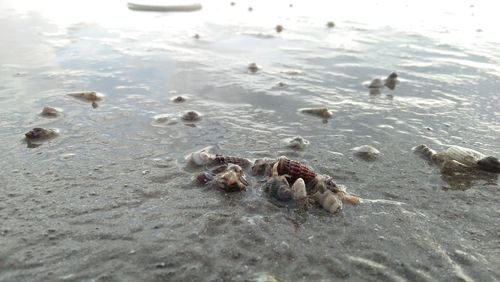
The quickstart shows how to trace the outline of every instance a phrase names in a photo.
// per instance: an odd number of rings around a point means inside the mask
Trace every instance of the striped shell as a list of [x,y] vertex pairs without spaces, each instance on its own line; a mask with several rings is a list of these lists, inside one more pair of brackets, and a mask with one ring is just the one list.
[[306,184],[311,181],[316,177],[316,173],[310,168],[304,165],[297,161],[284,158],[280,158],[278,162],[278,167],[277,167],[279,175],[286,175],[290,176],[290,183],[294,183],[298,178],[302,178]]
[[240,166],[243,167],[249,166],[251,164],[249,160],[245,158],[230,156],[216,155],[214,161],[218,164],[235,164]]

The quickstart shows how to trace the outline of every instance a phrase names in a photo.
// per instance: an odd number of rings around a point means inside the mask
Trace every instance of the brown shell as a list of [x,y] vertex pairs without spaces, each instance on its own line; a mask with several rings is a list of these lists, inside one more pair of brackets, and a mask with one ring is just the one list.
[[316,173],[310,168],[304,165],[297,161],[284,158],[281,158],[278,163],[278,167],[277,167],[279,176],[285,174],[290,176],[290,183],[294,183],[298,178],[302,178],[306,184],[311,181],[316,177]]
[[216,164],[234,164],[238,165],[242,167],[246,167],[246,166],[250,165],[250,161],[247,159],[239,157],[229,156],[217,155],[216,154],[215,159]]

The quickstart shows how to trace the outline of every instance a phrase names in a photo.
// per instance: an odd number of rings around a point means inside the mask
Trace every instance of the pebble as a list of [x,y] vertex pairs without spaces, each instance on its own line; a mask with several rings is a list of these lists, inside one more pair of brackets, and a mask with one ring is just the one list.
[[329,28],[333,28],[335,26],[334,22],[331,22],[331,21],[327,23],[327,27]]

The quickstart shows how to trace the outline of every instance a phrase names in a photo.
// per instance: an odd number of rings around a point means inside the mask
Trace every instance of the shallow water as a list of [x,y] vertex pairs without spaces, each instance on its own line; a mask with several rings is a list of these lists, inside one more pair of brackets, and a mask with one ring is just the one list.
[[[411,152],[413,146],[424,143],[438,150],[455,144],[497,156],[500,148],[500,71],[499,33],[495,24],[497,5],[488,1],[407,1],[387,1],[369,4],[364,1],[324,4],[301,1],[235,1],[235,7],[220,1],[205,1],[201,11],[190,13],[154,13],[129,11],[123,1],[3,1],[0,5],[0,32],[2,36],[0,56],[0,165],[0,280],[99,281],[250,281],[275,278],[281,281],[345,280],[356,281],[493,281],[500,280],[499,182],[497,175],[486,173],[451,178],[441,175],[439,169]],[[332,215],[315,206],[306,213],[273,205],[259,189],[260,183],[252,177],[250,190],[230,195],[213,188],[193,185],[193,177],[205,169],[188,166],[184,158],[189,152],[213,145],[219,153],[253,158],[288,156],[331,176],[367,201]],[[61,135],[35,148],[28,148],[23,134],[35,126],[59,128]],[[396,70],[401,80],[394,90],[384,89],[377,95],[370,95],[366,85],[375,77],[384,77]],[[371,163],[354,157],[351,149],[365,144],[375,146],[382,154]],[[88,90],[106,95],[96,108],[65,94]],[[334,115],[327,121],[298,112],[305,107],[328,107]],[[311,141],[303,152],[286,148],[282,140],[299,135]],[[49,119],[37,115],[45,105],[64,109],[61,117]],[[202,113],[202,121],[183,123],[179,116],[189,109]],[[262,68],[254,74],[246,69],[253,61]],[[178,94],[188,98],[183,104],[171,102]],[[280,35],[273,30],[278,23],[285,27]],[[330,30],[325,26],[329,20],[337,25]],[[159,115],[168,121],[154,121]]]

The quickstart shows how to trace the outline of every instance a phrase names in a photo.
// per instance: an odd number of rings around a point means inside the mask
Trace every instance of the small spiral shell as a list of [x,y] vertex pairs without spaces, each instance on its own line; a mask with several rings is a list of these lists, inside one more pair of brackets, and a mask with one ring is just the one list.
[[320,204],[323,208],[331,213],[334,213],[342,209],[342,202],[336,194],[329,190],[324,190],[323,192],[319,191],[313,195],[313,199]]
[[297,161],[284,158],[280,158],[278,162],[278,167],[277,167],[279,175],[286,175],[290,176],[290,182],[293,183],[299,178],[303,179],[306,184],[311,181],[316,177],[316,173],[310,168],[304,165]]
[[249,166],[251,163],[248,159],[244,158],[231,156],[225,156],[216,154],[215,159],[214,159],[216,164],[235,164],[240,166],[243,167]]

